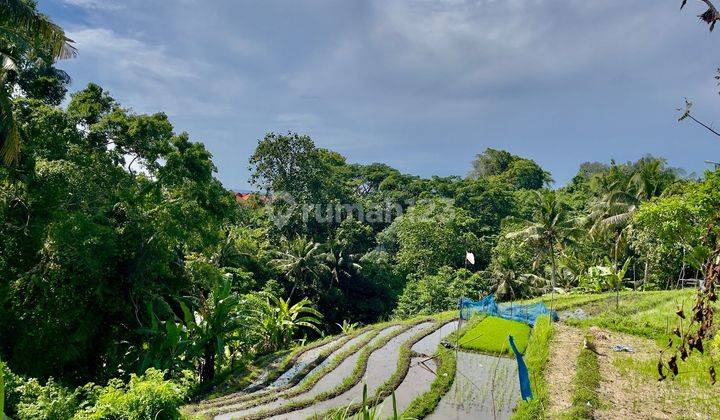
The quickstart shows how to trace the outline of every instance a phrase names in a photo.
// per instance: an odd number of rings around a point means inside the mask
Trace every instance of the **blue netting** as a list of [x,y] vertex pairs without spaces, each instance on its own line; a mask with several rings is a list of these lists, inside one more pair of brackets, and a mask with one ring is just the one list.
[[534,304],[520,305],[509,303],[498,305],[495,301],[493,297],[490,295],[478,301],[463,297],[460,300],[460,318],[466,320],[476,313],[485,313],[489,315],[527,323],[532,326],[538,317],[544,315],[548,315],[554,322],[559,319],[556,312],[548,309],[543,302],[539,302]]

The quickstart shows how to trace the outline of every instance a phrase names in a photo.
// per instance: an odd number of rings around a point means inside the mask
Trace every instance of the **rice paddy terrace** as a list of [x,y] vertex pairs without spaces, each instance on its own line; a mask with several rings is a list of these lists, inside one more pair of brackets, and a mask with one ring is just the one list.
[[459,338],[472,327],[474,335],[484,319],[478,318],[461,326],[452,312],[433,316],[375,325],[306,345],[266,366],[244,390],[204,401],[185,410],[189,417],[223,419],[282,419],[343,418],[361,409],[364,389],[367,393],[366,404],[374,407],[376,418],[391,418],[394,411],[409,417],[427,416],[438,419],[491,417],[508,418],[519,399],[516,361],[505,354],[481,354],[472,349],[454,349]]
[[[618,304],[614,294],[570,295],[555,298],[553,304],[560,314],[560,321],[553,324],[547,316],[539,317],[533,328],[522,323],[481,315],[459,323],[456,311],[373,325],[308,344],[261,362],[246,377],[233,379],[238,391],[208,399],[184,408],[186,417],[196,419],[325,419],[368,418],[372,419],[405,418],[452,419],[619,418],[716,418],[720,415],[719,390],[707,380],[707,369],[720,354],[716,349],[697,355],[679,365],[685,373],[663,382],[657,382],[657,356],[666,342],[676,308],[692,304],[693,291],[665,292],[622,292]],[[508,334],[513,335],[517,346],[524,354],[532,386],[533,400],[521,402],[517,363],[507,345]],[[616,345],[631,348],[632,352],[615,352]],[[593,342],[598,352],[590,352],[585,347],[587,342]],[[368,416],[362,417],[365,408],[375,411]]]

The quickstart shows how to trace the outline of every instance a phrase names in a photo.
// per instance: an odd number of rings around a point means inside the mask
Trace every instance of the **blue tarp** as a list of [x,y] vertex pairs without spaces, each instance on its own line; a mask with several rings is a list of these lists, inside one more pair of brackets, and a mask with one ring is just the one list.
[[482,299],[477,301],[464,297],[460,299],[460,318],[466,320],[476,313],[485,313],[489,315],[527,323],[532,326],[538,317],[544,315],[549,315],[554,322],[559,319],[556,312],[548,309],[543,302],[528,305],[506,304],[498,305],[491,294]]
[[509,334],[508,338],[510,346],[516,358],[518,366],[519,381],[522,399],[525,401],[529,400],[533,398],[529,376],[527,368],[522,356],[515,345],[513,337]]

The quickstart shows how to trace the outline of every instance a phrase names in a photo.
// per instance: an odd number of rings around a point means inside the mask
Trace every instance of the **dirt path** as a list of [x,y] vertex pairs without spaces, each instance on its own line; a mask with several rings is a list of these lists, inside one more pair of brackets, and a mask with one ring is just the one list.
[[573,381],[577,360],[583,341],[583,331],[559,322],[554,324],[555,332],[550,347],[550,352],[546,375],[550,398],[548,412],[551,418],[556,417],[570,408],[573,390]]
[[[599,329],[592,326],[590,330],[596,338],[597,349],[603,355],[598,357],[601,375],[600,398],[603,407],[595,413],[597,419],[613,419],[622,418],[645,419],[694,418],[710,418],[705,414],[688,412],[672,402],[677,396],[671,381],[659,382],[654,379],[628,372],[624,374],[618,367],[618,360],[627,359],[637,362],[657,359],[659,350],[654,341],[640,337]],[[613,352],[612,346],[617,344],[630,345],[635,353],[625,353]]]

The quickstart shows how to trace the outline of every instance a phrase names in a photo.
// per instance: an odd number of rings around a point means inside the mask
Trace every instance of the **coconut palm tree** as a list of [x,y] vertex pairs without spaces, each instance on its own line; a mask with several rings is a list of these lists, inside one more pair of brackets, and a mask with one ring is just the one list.
[[661,195],[665,189],[677,179],[677,172],[670,168],[666,168],[664,159],[648,156],[639,160],[629,173],[624,173],[618,166],[613,164],[609,173],[599,183],[601,195],[591,202],[587,219],[591,227],[590,233],[594,235],[605,232],[613,234],[613,260],[617,264],[620,249],[625,244],[633,215],[642,202]]
[[356,262],[359,257],[348,252],[345,246],[339,241],[333,238],[331,238],[326,245],[326,263],[328,266],[331,277],[330,286],[332,286],[333,280],[336,284],[340,284],[341,279],[347,279],[351,278],[353,274],[358,272],[362,269],[361,265]]
[[551,259],[551,286],[553,298],[556,284],[557,268],[556,260],[558,251],[562,249],[564,245],[576,235],[577,230],[573,222],[569,217],[568,206],[563,202],[559,200],[556,193],[552,191],[535,191],[535,203],[536,207],[531,220],[527,221],[528,225],[522,229],[507,234],[507,238],[522,238],[524,243],[532,246],[541,254],[546,254]]
[[329,273],[329,269],[325,262],[328,256],[323,252],[321,244],[312,241],[304,237],[299,237],[292,240],[284,239],[280,250],[273,253],[271,264],[286,277],[287,280],[293,283],[291,291],[287,299],[290,300],[298,287],[306,293],[311,287],[309,283],[320,278],[324,274]]
[[76,55],[76,50],[61,28],[53,23],[45,16],[37,12],[34,7],[21,0],[0,0],[0,153],[4,162],[8,164],[17,159],[20,147],[20,134],[13,116],[11,94],[13,86],[8,86],[8,77],[11,72],[17,71],[17,64],[23,57],[48,64],[60,59],[70,58]]

